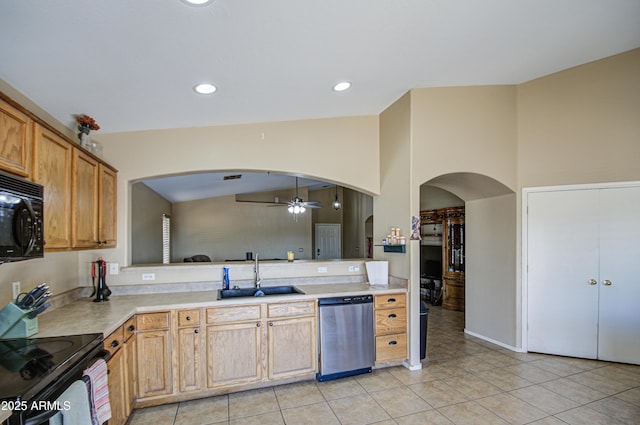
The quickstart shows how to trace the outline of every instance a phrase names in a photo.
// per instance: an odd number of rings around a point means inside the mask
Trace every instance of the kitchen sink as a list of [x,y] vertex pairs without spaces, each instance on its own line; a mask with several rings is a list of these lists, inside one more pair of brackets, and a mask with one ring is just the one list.
[[223,290],[218,290],[217,300],[247,297],[257,297],[273,295],[302,294],[305,293],[294,286],[276,286],[274,287],[246,288]]

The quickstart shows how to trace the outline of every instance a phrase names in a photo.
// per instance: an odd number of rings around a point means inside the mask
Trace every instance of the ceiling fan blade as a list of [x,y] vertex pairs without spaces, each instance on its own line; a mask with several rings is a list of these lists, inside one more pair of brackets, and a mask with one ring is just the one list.
[[307,208],[324,208],[320,205],[309,205],[305,204],[304,207]]

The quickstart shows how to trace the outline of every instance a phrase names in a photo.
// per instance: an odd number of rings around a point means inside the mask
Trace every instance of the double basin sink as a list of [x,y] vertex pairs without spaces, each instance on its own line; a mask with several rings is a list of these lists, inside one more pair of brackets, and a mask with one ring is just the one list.
[[251,297],[258,297],[274,295],[286,295],[303,294],[305,293],[294,286],[276,286],[274,287],[246,288],[222,290],[218,290],[217,300]]

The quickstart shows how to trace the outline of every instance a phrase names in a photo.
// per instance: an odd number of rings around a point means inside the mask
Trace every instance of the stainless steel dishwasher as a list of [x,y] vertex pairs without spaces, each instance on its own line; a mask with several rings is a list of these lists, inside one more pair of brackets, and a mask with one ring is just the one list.
[[325,381],[365,373],[370,373],[374,364],[375,349],[374,342],[373,309],[373,295],[368,295],[358,296],[336,297],[319,299],[319,371],[317,375],[317,381]]

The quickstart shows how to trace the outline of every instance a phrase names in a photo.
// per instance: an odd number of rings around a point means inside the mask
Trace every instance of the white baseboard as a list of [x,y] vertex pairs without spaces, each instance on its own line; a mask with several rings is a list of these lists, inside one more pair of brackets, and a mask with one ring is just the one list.
[[422,363],[420,363],[413,365],[409,364],[409,363],[408,359],[404,360],[403,359],[402,365],[406,368],[412,371],[421,370],[422,368]]
[[476,333],[468,330],[464,328],[464,333],[494,344],[511,351],[518,352],[527,352],[524,349],[512,346],[509,345],[501,342]]

